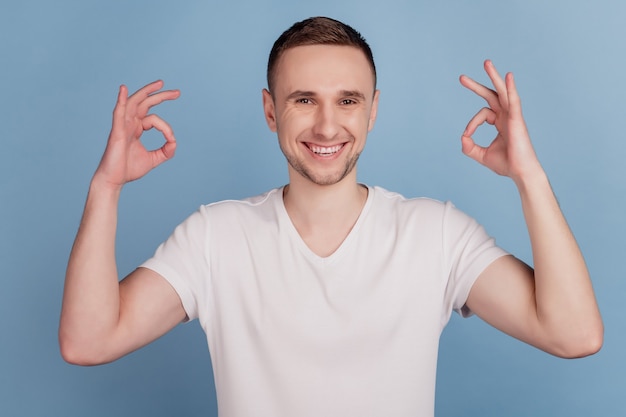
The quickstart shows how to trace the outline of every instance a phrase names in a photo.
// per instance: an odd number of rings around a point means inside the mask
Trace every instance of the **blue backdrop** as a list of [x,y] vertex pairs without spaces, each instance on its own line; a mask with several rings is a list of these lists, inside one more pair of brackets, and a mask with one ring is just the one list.
[[[626,294],[624,261],[625,144],[626,4],[620,0],[580,1],[500,0],[403,1],[325,0],[303,3],[280,1],[25,1],[0,4],[0,274],[0,415],[13,416],[214,416],[216,407],[210,360],[203,334],[197,322],[181,326],[153,344],[110,365],[82,369],[62,362],[56,336],[66,261],[79,221],[90,178],[104,149],[118,86],[123,82],[133,90],[157,78],[182,91],[180,100],[162,105],[158,112],[173,125],[179,144],[176,158],[123,190],[118,235],[119,270],[125,275],[146,258],[177,224],[203,203],[257,194],[286,181],[286,166],[273,134],[266,128],[260,106],[266,60],[273,40],[293,22],[314,15],[328,15],[346,21],[364,34],[374,50],[382,93],[378,121],[359,166],[359,180],[406,194],[450,200],[483,223],[503,247],[530,262],[529,244],[513,182],[492,173],[460,154],[459,138],[467,122],[484,103],[457,83],[462,72],[486,82],[481,63],[490,57],[502,72],[514,70],[534,144],[591,270],[606,327],[605,347],[594,357],[573,361],[554,358],[501,334],[475,318],[466,320],[454,317],[442,336],[436,403],[437,416],[625,416],[626,330],[620,301]],[[486,127],[480,137],[487,142],[494,132]],[[161,143],[155,135],[147,134],[147,143]]]

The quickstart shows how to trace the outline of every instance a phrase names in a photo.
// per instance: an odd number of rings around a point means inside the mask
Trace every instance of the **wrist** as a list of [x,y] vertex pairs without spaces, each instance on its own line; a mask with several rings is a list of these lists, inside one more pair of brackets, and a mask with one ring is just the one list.
[[540,166],[538,169],[533,170],[515,178],[513,180],[519,192],[522,196],[535,194],[543,190],[548,191],[551,195],[552,191],[550,183],[546,173]]
[[519,189],[523,189],[547,182],[547,176],[542,166],[538,160],[535,157],[534,159],[518,166],[518,168],[511,172],[509,176]]
[[123,189],[123,184],[118,184],[110,181],[105,178],[100,173],[96,172],[93,177],[91,181],[89,190],[89,194],[94,194],[118,198],[121,193],[122,187]]

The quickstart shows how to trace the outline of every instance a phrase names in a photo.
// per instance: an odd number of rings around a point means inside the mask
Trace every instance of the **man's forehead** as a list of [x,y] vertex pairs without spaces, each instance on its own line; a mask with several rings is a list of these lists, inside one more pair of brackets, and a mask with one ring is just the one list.
[[356,46],[346,45],[324,44],[313,44],[311,45],[301,45],[289,48],[282,53],[279,63],[286,58],[293,57],[314,57],[322,59],[325,57],[341,55],[345,57],[349,56],[353,58],[361,57],[368,66],[367,58],[364,52]]
[[[356,85],[348,88],[353,89],[362,81],[373,86],[374,80],[374,74],[365,54],[358,47],[341,45],[319,45],[304,45],[291,48],[286,50],[277,62],[276,71],[276,83],[282,85],[281,81],[288,81],[287,84],[298,83],[331,81],[335,78],[339,78],[343,81]],[[299,88],[311,89],[315,86],[296,85],[291,88]]]

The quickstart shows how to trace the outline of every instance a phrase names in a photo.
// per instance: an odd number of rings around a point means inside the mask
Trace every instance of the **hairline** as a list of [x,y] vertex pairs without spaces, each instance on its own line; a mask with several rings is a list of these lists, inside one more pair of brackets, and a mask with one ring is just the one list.
[[[290,50],[295,49],[300,47],[313,46],[328,46],[347,47],[352,48],[362,53],[367,62],[370,68],[370,72],[372,76],[373,88],[373,96],[376,92],[376,72],[367,59],[367,57],[363,51],[359,48],[353,45],[333,44],[326,43],[324,44],[315,44],[299,45],[290,47],[284,49],[276,60],[273,69],[272,74],[275,76],[278,72],[278,70],[286,52]],[[275,82],[270,83],[268,78],[268,90],[273,97],[274,94],[274,90],[276,86]]]
[[331,18],[318,16],[306,19],[296,23],[282,33],[274,43],[269,55],[267,70],[267,85],[270,95],[274,87],[277,69],[282,58],[286,51],[300,46],[323,45],[352,47],[361,51],[369,65],[373,78],[374,93],[376,91],[377,77],[373,54],[369,45],[363,36],[352,27],[340,21]]

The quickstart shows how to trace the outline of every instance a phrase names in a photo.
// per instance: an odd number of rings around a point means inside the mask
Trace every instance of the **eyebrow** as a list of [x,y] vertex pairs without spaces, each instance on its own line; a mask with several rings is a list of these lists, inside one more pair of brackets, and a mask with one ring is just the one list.
[[288,95],[286,99],[291,100],[297,98],[305,97],[309,98],[315,96],[315,93],[311,91],[296,90]]
[[361,100],[365,100],[365,95],[361,92],[357,90],[342,90],[340,95],[343,97],[353,97],[357,98]]
[[[301,97],[311,98],[316,96],[316,93],[312,91],[297,90],[287,95],[287,100],[291,100],[297,98],[303,98]],[[365,95],[361,92],[357,90],[341,90],[338,95],[342,97],[352,97],[360,99],[365,101]]]

